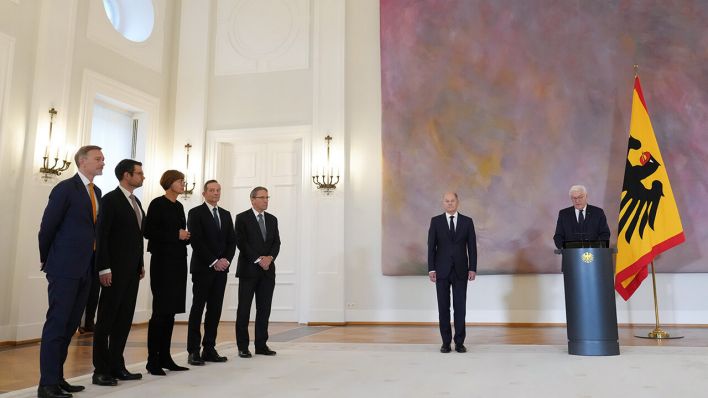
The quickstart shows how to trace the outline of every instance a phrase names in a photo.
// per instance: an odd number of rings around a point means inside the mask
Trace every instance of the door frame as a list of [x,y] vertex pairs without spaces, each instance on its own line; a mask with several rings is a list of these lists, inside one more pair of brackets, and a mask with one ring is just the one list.
[[312,259],[312,245],[306,243],[311,241],[311,228],[306,227],[312,219],[311,205],[313,192],[310,173],[311,165],[311,157],[312,125],[291,125],[287,126],[265,127],[230,129],[207,130],[205,148],[202,180],[207,176],[215,175],[218,163],[219,144],[228,144],[235,145],[242,141],[251,143],[261,141],[266,142],[276,140],[301,140],[300,190],[301,194],[300,202],[298,207],[299,219],[298,241],[293,243],[299,247],[299,272],[296,280],[299,285],[298,294],[298,304],[296,310],[298,323],[305,324],[309,321],[309,296],[310,288],[308,280],[305,276],[310,274],[310,266]]

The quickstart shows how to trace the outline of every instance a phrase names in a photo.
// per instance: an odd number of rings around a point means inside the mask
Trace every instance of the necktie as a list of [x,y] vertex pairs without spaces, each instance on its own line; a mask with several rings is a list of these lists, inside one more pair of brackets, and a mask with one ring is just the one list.
[[139,208],[135,196],[131,194],[129,197],[131,201],[133,209],[135,213],[138,225],[141,229],[142,225],[141,223],[142,219],[142,213]]
[[266,229],[263,214],[258,214],[258,221],[262,236],[265,242],[266,238]]
[[216,207],[215,206],[212,210],[214,220],[218,229],[220,229],[220,221],[218,216],[218,212]]
[[97,217],[97,206],[94,188],[94,185],[91,181],[88,185],[89,189],[90,201],[91,199],[92,215],[94,224],[96,223]]
[[578,223],[582,225],[584,222],[583,210],[579,210],[578,221]]
[[[88,185],[91,204],[92,210],[92,217],[94,224],[96,224],[97,216],[97,205],[94,188],[94,185],[91,181]],[[95,252],[96,246],[96,242],[94,237],[93,245],[93,249]]]
[[452,237],[456,236],[455,235],[455,227],[453,219],[454,221],[454,216],[450,216],[449,230]]

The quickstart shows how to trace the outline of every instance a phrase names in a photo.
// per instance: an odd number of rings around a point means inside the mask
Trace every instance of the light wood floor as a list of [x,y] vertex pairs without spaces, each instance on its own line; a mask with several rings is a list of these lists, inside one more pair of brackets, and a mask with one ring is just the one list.
[[[441,343],[437,325],[407,326],[359,325],[347,326],[305,326],[292,323],[271,323],[269,328],[270,342],[314,342],[412,344],[436,344]],[[467,345],[482,344],[508,344],[567,345],[566,330],[563,326],[528,327],[516,326],[474,326],[467,326]],[[37,384],[39,377],[39,342],[20,346],[0,347],[0,393],[29,387]],[[663,327],[674,336],[684,336],[683,339],[657,341],[638,338],[634,335],[646,335],[654,326],[619,327],[620,346],[672,346],[705,347],[708,343],[708,327]],[[92,335],[77,335],[73,340],[64,369],[66,379],[92,372]],[[147,325],[133,326],[125,352],[127,364],[145,362],[147,354],[146,341]],[[186,324],[177,324],[174,331],[172,350],[174,354],[186,351]],[[235,341],[234,322],[220,322],[217,343]]]

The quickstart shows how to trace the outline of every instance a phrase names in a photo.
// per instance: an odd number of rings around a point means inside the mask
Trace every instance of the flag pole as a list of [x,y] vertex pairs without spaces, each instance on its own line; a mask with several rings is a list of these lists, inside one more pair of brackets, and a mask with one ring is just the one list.
[[654,330],[651,331],[645,336],[636,335],[635,337],[642,338],[659,340],[666,339],[676,339],[683,338],[683,336],[672,336],[667,332],[661,329],[660,325],[659,316],[656,283],[655,270],[654,266],[654,262],[652,260],[651,265],[652,276],[653,292],[654,299],[655,319],[656,321]]

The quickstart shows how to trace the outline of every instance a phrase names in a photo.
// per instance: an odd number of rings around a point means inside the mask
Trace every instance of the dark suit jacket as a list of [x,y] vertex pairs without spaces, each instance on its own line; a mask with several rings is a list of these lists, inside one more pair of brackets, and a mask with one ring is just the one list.
[[609,240],[610,236],[610,231],[603,209],[588,204],[584,216],[584,222],[582,226],[578,224],[573,206],[560,210],[559,212],[554,239],[555,246],[560,249],[565,241],[569,241],[586,240],[590,241],[597,240]]
[[[38,235],[40,256],[40,260],[44,265],[44,270],[48,275],[74,278],[78,278],[87,274],[92,265],[93,246],[95,237],[95,225],[93,219],[91,201],[86,187],[77,172],[72,178],[59,182],[51,191],[48,203],[43,215]],[[97,202],[101,199],[101,190],[94,185],[94,190]]]
[[174,203],[164,195],[156,198],[150,202],[145,220],[144,236],[148,239],[147,250],[152,253],[150,260],[150,285],[153,296],[152,304],[153,313],[160,314],[172,314],[185,312],[187,276],[187,247],[189,240],[179,240],[179,229],[186,229],[186,218],[183,206],[178,199]]
[[[252,208],[236,215],[235,229],[236,235],[236,244],[239,250],[237,266],[236,277],[257,277],[263,275],[271,278],[275,278],[275,259],[279,252],[281,243],[279,234],[277,218],[269,213],[264,213],[266,229],[266,240],[263,239],[257,219]],[[273,256],[273,262],[267,271],[263,270],[259,265],[253,262],[261,256]]]
[[193,251],[190,263],[190,273],[196,273],[213,271],[210,265],[219,259],[224,258],[232,263],[236,248],[236,240],[234,228],[230,212],[218,206],[218,210],[221,226],[219,230],[210,211],[206,203],[201,205],[191,209],[188,214],[188,228],[191,235],[190,240]]
[[476,236],[473,222],[471,218],[458,213],[455,237],[451,236],[449,230],[449,220],[446,213],[433,217],[430,224],[428,235],[428,271],[436,271],[437,278],[447,278],[454,266],[455,273],[459,279],[467,279],[469,270],[476,272],[477,264]]
[[143,255],[144,251],[143,230],[145,215],[140,202],[136,197],[142,216],[142,225],[138,225],[135,213],[131,204],[119,187],[107,194],[102,198],[100,214],[98,218],[97,229],[96,266],[97,271],[110,268],[114,284],[120,280],[125,280],[139,274],[144,265]]

